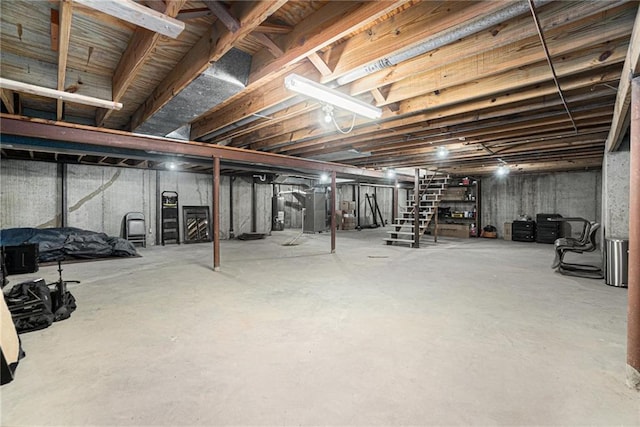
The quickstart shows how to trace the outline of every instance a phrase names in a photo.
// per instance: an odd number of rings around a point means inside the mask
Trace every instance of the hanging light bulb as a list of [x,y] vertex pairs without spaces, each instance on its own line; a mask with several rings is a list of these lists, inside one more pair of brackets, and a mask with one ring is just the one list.
[[329,178],[327,173],[322,173],[320,177],[320,181],[323,182],[328,182]]
[[325,123],[331,123],[333,119],[333,106],[329,105],[330,104],[325,104],[322,108],[323,113],[324,111],[324,119]]
[[442,159],[447,157],[449,152],[447,148],[443,146],[439,146],[437,150],[437,157]]
[[496,169],[496,175],[499,176],[505,176],[509,174],[510,170],[507,165],[502,165]]
[[396,175],[396,173],[394,169],[387,169],[385,174],[387,178],[394,178]]

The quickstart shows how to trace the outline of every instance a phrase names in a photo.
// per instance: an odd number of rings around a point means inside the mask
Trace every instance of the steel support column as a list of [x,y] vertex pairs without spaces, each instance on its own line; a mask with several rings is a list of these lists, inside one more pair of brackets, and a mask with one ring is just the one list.
[[220,157],[213,157],[213,202],[213,267],[214,271],[220,271],[220,206],[219,208],[220,200]]
[[332,170],[331,175],[331,199],[330,203],[331,211],[331,253],[335,253],[336,243],[336,214],[335,216],[336,209],[336,193],[337,189],[336,184],[336,172]]
[[420,169],[416,167],[415,171],[414,192],[414,239],[413,248],[419,248],[419,244],[420,236],[419,237],[420,223],[419,197],[420,191]]
[[628,285],[628,313],[627,336],[627,383],[630,387],[640,391],[640,77],[635,77],[632,82],[631,130],[630,147],[630,184],[629,207],[629,240]]
[[393,191],[392,196],[392,223],[396,222],[395,221],[397,217],[398,218],[399,193],[398,184],[398,180],[396,179],[394,183]]

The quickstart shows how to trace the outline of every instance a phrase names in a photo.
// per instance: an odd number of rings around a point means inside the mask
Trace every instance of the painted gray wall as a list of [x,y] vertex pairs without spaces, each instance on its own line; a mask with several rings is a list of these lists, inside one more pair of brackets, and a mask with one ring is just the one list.
[[[493,225],[498,228],[498,236],[503,238],[503,224],[517,219],[523,214],[530,216],[535,220],[535,215],[539,213],[558,213],[565,217],[581,217],[591,220],[600,221],[601,213],[601,200],[602,176],[600,171],[580,171],[522,175],[514,174],[503,177],[484,177],[481,182],[481,194],[482,226]],[[572,230],[575,234],[579,230]]]
[[629,185],[630,179],[630,149],[628,136],[621,145],[619,152],[605,153],[603,161],[603,171],[602,214],[605,233],[605,237],[610,238],[615,238],[628,239],[629,235],[629,201],[630,189]]
[[61,204],[61,180],[58,176],[57,165],[53,163],[44,163],[15,160],[2,160],[0,167],[0,228],[29,227],[43,228],[48,227],[59,227],[61,223],[61,217],[59,213]]

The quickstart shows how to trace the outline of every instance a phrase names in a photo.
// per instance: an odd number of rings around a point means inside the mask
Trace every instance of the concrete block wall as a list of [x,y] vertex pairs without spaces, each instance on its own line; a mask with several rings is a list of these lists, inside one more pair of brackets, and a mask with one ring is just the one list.
[[14,160],[2,160],[0,167],[0,229],[19,227],[35,227],[39,228],[52,227],[59,227],[62,222],[60,211],[62,200],[61,196],[62,192],[61,187],[62,181],[56,164]]
[[[482,226],[493,225],[498,229],[498,237],[503,238],[503,224],[517,219],[523,214],[530,216],[535,220],[535,215],[539,213],[557,213],[567,217],[581,217],[599,222],[601,218],[601,201],[602,175],[600,171],[580,171],[522,175],[514,174],[503,177],[483,177],[481,181],[481,198]],[[577,235],[579,230],[572,230],[573,235]]]

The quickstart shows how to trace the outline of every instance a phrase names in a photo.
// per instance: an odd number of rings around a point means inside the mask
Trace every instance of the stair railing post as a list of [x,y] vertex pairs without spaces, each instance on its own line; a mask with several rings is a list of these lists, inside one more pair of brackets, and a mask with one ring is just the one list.
[[420,169],[416,167],[415,172],[414,195],[414,239],[413,248],[419,248],[420,232],[420,211],[419,206],[420,188]]

